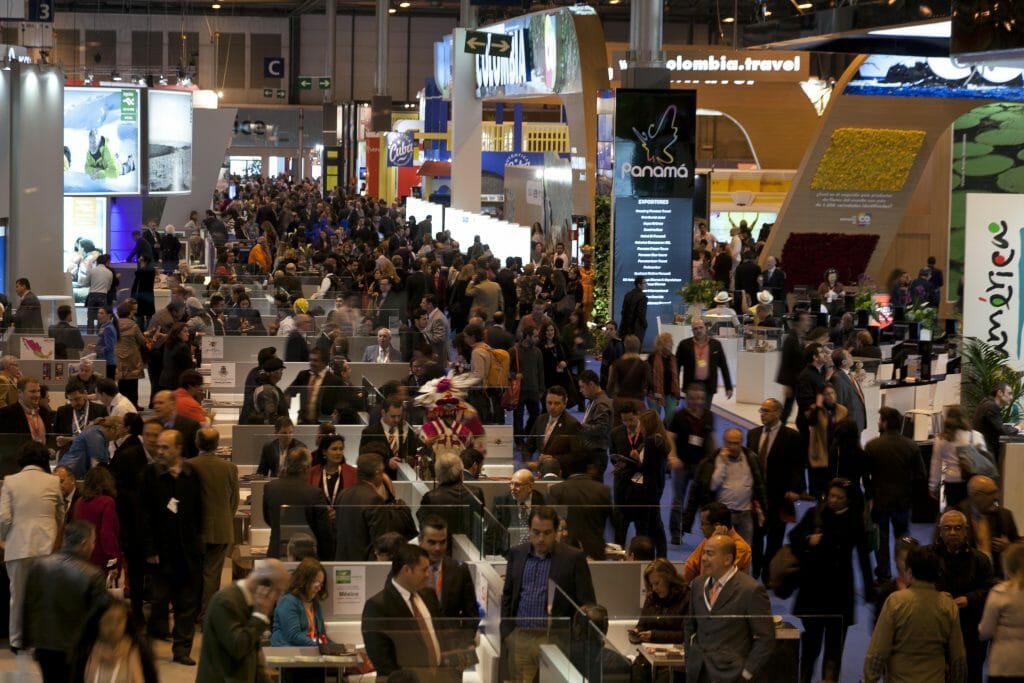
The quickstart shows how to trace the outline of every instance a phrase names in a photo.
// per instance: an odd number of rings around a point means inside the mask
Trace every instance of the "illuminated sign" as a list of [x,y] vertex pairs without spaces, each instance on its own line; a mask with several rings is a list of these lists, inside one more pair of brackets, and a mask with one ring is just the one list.
[[[666,48],[666,68],[673,73],[673,79],[692,79],[698,82],[729,84],[743,82],[797,82],[809,78],[809,65],[806,55],[794,52],[738,51],[695,47]],[[616,48],[611,54],[611,63],[617,68],[619,78],[629,68],[626,52]]]
[[476,55],[476,80],[477,88],[483,90],[495,88],[501,86],[526,84],[531,79],[532,62],[527,45],[528,30],[521,29],[511,32],[511,51],[508,57],[498,57],[486,55]]

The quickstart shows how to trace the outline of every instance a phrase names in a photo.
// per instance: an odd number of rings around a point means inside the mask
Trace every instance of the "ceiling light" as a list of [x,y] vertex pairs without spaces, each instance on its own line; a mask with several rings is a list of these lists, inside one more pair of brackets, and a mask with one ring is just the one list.
[[735,21],[734,17],[726,17],[721,20],[723,24],[724,23],[734,23]]
[[411,6],[411,2],[405,1],[403,1],[399,3],[399,7],[403,9],[409,8]]
[[123,79],[119,72],[115,70],[115,71],[112,72],[111,77],[113,81],[122,81]]
[[797,4],[797,8],[802,11],[804,10],[808,10],[813,9],[813,3],[801,3]]
[[612,5],[617,5],[621,3],[621,0],[609,0],[609,4]]
[[211,9],[216,10],[217,10],[221,9],[221,4],[217,3],[215,3],[211,5]]
[[896,36],[903,37],[936,38],[949,38],[951,31],[951,20],[934,22],[913,24],[889,28],[872,30],[868,32],[872,35]]
[[392,7],[388,9],[388,13],[391,14],[395,14],[397,11],[397,9],[393,7]]

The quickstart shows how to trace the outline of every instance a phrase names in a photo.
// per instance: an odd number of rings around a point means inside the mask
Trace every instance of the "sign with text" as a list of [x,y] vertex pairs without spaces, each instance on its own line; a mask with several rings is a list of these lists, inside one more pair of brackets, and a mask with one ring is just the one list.
[[974,337],[993,346],[1017,369],[1022,369],[1021,357],[1024,345],[1024,308],[1020,302],[1021,292],[1019,284],[1024,274],[1024,221],[1020,220],[1024,212],[1024,195],[1009,194],[968,193],[966,199],[966,240],[964,276],[964,337]]
[[279,79],[285,77],[285,61],[283,57],[264,57],[264,79]]
[[387,154],[387,167],[408,167],[413,165],[414,137],[412,132],[390,132],[386,134]]
[[[665,46],[666,68],[673,73],[670,78],[699,81],[714,81],[718,83],[753,82],[797,82],[809,79],[809,60],[806,54],[795,52],[787,52],[722,49],[716,46],[683,46],[677,47]],[[620,46],[609,46],[610,65],[614,68],[615,77],[621,79],[623,72],[629,68],[626,49],[614,49]]]
[[620,90],[616,94],[615,135],[615,172],[613,184],[613,221],[612,312],[616,320],[621,319],[623,298],[633,287],[636,276],[646,280],[648,331],[646,349],[653,340],[659,316],[673,314],[673,304],[679,301],[676,291],[691,279],[692,233],[696,128],[696,95],[694,91]]

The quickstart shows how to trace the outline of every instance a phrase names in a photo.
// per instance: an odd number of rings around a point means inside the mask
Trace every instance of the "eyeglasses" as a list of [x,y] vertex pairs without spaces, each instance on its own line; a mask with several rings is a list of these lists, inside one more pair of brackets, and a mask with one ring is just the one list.
[[941,531],[964,531],[966,527],[963,525],[943,525],[939,527]]

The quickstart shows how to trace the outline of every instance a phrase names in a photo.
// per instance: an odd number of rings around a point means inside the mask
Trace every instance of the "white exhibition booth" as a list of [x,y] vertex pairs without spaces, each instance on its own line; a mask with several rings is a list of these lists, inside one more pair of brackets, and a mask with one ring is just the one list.
[[448,231],[464,252],[472,244],[475,236],[480,236],[482,243],[488,245],[493,255],[504,263],[507,257],[521,258],[524,264],[530,261],[530,227],[499,220],[487,215],[447,207],[410,196],[406,200],[406,216],[421,216],[432,215],[435,234],[442,229]]

